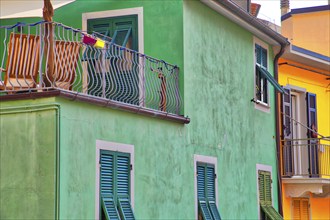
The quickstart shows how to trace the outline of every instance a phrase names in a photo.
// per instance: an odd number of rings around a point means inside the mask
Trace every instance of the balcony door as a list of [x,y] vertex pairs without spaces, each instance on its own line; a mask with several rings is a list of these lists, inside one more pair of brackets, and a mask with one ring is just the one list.
[[302,93],[291,91],[291,107],[292,113],[291,111],[292,119],[292,139],[293,139],[292,143],[293,159],[294,177],[301,177],[304,175],[308,174],[308,151],[307,144],[306,135],[307,130],[301,124],[306,125],[306,114],[305,93]]
[[137,15],[131,15],[129,16],[125,16],[91,19],[87,20],[87,25],[88,33],[94,33],[98,39],[99,38],[106,42],[106,46],[102,49],[97,50],[93,49],[89,50],[86,54],[88,62],[88,94],[131,104],[135,105],[139,105],[140,88],[139,87],[139,58],[138,54],[131,51],[126,50],[126,48],[131,50],[138,51],[138,42]]

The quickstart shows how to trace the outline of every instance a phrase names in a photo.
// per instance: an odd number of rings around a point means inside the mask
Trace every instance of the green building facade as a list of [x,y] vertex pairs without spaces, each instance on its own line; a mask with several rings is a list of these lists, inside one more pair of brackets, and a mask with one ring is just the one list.
[[[260,187],[258,183],[258,169],[271,172],[272,182],[272,203],[276,210],[278,206],[277,185],[275,114],[274,88],[269,83],[266,103],[251,102],[255,97],[255,44],[262,45],[267,51],[267,69],[273,74],[274,48],[279,47],[275,33],[269,36],[267,31],[248,29],[254,24],[238,24],[233,17],[240,18],[224,5],[215,1],[213,7],[200,1],[77,1],[55,10],[54,20],[79,29],[86,29],[87,21],[93,17],[116,15],[121,12],[138,14],[139,30],[138,51],[179,66],[179,85],[184,105],[181,113],[190,119],[190,123],[170,121],[157,117],[146,116],[67,98],[58,93],[40,98],[12,94],[1,96],[0,112],[1,168],[0,188],[1,192],[0,207],[0,219],[89,219],[102,218],[101,153],[108,150],[115,159],[124,154],[129,158],[128,183],[127,189],[135,219],[197,219],[202,211],[199,194],[198,169],[204,165],[212,167],[214,186],[213,200],[222,219],[257,219],[260,215]],[[16,23],[22,19],[0,20],[2,26]],[[36,22],[37,18],[25,18],[23,22]],[[224,14],[218,8],[228,12],[229,17]],[[121,182],[116,175],[116,181]]]

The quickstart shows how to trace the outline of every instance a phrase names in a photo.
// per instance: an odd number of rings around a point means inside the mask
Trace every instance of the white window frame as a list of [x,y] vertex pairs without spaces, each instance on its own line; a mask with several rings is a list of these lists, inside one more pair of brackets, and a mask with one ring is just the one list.
[[126,153],[130,154],[130,162],[132,166],[132,170],[130,172],[130,195],[131,205],[134,210],[134,156],[134,145],[119,143],[112,142],[100,140],[96,140],[96,172],[95,193],[95,219],[99,220],[100,212],[100,163],[99,165],[100,158],[100,154],[101,150],[106,150],[115,152],[119,152]]
[[256,94],[256,65],[257,63],[255,51],[255,45],[257,44],[261,46],[262,48],[266,49],[267,53],[267,71],[269,68],[269,61],[268,63],[269,57],[269,47],[266,43],[255,37],[253,39],[253,57],[254,63],[253,61],[254,77],[254,95],[255,103],[254,106],[256,107],[254,108],[267,113],[270,113],[270,96],[269,83],[267,79],[267,97],[268,103],[266,103],[262,101],[257,99]]
[[197,163],[205,163],[214,165],[215,173],[217,177],[216,179],[215,177],[215,201],[218,209],[219,209],[218,202],[218,184],[217,165],[217,157],[207,156],[194,154],[194,179],[195,205],[195,219],[198,220],[198,201],[197,196],[198,198],[197,191]]
[[[272,181],[273,179],[272,170],[272,166],[268,165],[260,164],[256,164],[256,174],[257,196],[257,202],[258,206],[257,204],[258,210],[258,219],[261,219],[260,212],[260,207],[259,190],[259,174],[258,172],[259,170],[264,171],[270,172]],[[273,192],[273,190],[272,191],[271,189],[272,198],[272,206],[274,205]],[[271,184],[271,188],[272,190],[273,188]]]

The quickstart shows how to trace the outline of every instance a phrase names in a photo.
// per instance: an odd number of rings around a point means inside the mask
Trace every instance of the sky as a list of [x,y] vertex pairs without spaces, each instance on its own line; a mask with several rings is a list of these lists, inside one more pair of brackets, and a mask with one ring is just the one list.
[[[270,21],[280,26],[281,20],[280,0],[253,0],[250,2],[261,4],[261,6],[258,17],[265,20]],[[328,4],[328,0],[290,0],[290,9],[300,8],[316,6],[322,5],[326,5]]]

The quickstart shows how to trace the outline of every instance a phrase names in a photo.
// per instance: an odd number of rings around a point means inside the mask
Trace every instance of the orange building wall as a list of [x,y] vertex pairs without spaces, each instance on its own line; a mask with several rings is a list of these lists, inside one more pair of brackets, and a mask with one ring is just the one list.
[[[312,194],[309,195],[310,211],[310,215],[312,220],[329,220],[330,218],[330,198],[314,198]],[[284,219],[288,219],[286,220],[292,219],[292,199],[289,197],[285,197],[284,189],[282,194],[283,198],[283,215]],[[281,185],[285,188],[285,184]]]
[[330,11],[321,11],[319,12],[304,13],[298,14],[293,14],[292,17],[288,18],[282,22],[282,35],[288,38],[293,45],[301,47],[321,54],[326,56],[330,56]]

